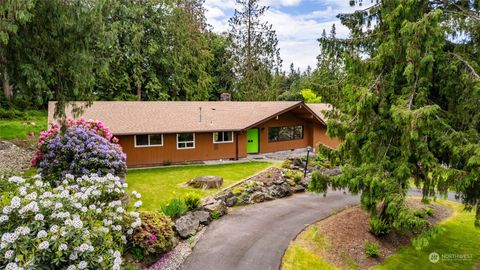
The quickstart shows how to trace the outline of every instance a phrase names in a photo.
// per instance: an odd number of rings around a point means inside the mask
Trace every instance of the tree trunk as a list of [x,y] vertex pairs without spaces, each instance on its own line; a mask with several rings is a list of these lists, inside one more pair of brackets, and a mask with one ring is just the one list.
[[3,70],[3,89],[5,97],[10,103],[13,95],[13,92],[12,87],[9,82],[8,70],[7,69],[6,65],[5,63]]
[[141,93],[142,93],[141,89],[141,85],[137,85],[137,87],[136,92],[137,90],[137,95],[138,101],[141,101]]

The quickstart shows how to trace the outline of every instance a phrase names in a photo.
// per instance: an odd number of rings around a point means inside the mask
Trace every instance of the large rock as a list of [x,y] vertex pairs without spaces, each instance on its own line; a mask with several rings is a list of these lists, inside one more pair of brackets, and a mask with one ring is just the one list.
[[175,223],[174,227],[176,231],[180,237],[185,239],[191,236],[195,235],[200,224],[199,220],[191,213],[190,212],[176,220]]
[[225,202],[224,202],[220,200],[215,200],[215,202],[205,205],[204,204],[204,209],[210,212],[216,212],[222,216],[226,214],[228,210],[226,205]]
[[227,198],[225,204],[226,202],[226,206],[228,207],[232,207],[235,206],[238,201],[238,198],[236,197],[230,197],[232,198]]
[[207,211],[200,210],[192,212],[193,217],[198,220],[200,224],[205,225],[206,225],[210,224],[211,220],[210,213]]
[[256,192],[251,195],[250,200],[253,203],[260,203],[264,201],[265,201],[265,194],[261,192]]
[[297,186],[293,186],[292,189],[292,190],[294,193],[303,192],[305,191],[305,187],[301,185],[295,185]]
[[281,185],[274,185],[269,188],[269,193],[272,197],[277,198],[282,198],[291,195],[293,192],[291,188],[288,184],[283,184]]
[[225,202],[230,198],[235,196],[234,195],[231,191],[226,192],[228,193],[223,193],[218,195],[213,198],[216,200],[221,200]]
[[223,182],[223,178],[219,176],[200,176],[202,177],[198,177],[194,178],[187,182],[187,185],[195,188],[210,189],[220,188],[222,186]]

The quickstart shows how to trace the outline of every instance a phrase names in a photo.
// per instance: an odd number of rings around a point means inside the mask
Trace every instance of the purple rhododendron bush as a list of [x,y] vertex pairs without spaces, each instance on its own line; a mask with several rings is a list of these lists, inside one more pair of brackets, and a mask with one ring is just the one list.
[[[139,212],[128,211],[125,200],[127,184],[118,177],[111,174],[101,177],[94,174],[76,178],[72,175],[67,174],[57,187],[52,187],[38,175],[30,179],[26,179],[15,176],[0,182],[0,269],[110,269],[120,269],[122,262],[122,255],[134,233],[142,225]],[[132,202],[133,208],[141,207],[141,201]],[[135,193],[133,198],[140,198],[139,194]]]
[[32,162],[44,180],[47,180],[55,186],[64,179],[67,174],[77,177],[94,173],[100,176],[103,176],[109,173],[124,178],[126,170],[126,157],[116,139],[112,135],[102,122],[80,118],[77,120],[67,119],[63,132],[59,124],[55,123],[46,131],[41,133],[39,141],[37,145],[38,149]]

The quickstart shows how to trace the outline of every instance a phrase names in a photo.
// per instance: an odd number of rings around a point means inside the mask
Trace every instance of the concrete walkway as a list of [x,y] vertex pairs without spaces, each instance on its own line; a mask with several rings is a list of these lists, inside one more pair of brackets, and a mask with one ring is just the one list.
[[253,205],[236,209],[221,219],[212,223],[194,248],[193,252],[186,260],[182,269],[187,270],[278,270],[281,263],[283,254],[290,243],[306,226],[327,217],[335,211],[359,203],[359,197],[346,194],[341,191],[329,191],[326,197],[319,194],[308,193],[298,194],[288,198]]

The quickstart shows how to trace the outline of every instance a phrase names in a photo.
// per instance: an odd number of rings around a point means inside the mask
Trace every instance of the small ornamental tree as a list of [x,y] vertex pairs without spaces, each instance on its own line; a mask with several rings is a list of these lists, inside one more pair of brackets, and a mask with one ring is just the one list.
[[66,122],[65,131],[61,131],[60,126],[54,122],[46,132],[42,132],[37,146],[38,149],[32,162],[44,179],[50,181],[53,185],[57,185],[68,174],[78,177],[94,173],[100,176],[110,173],[122,177],[126,174],[126,157],[117,141],[101,121],[85,120],[84,118],[77,120],[68,119]]

